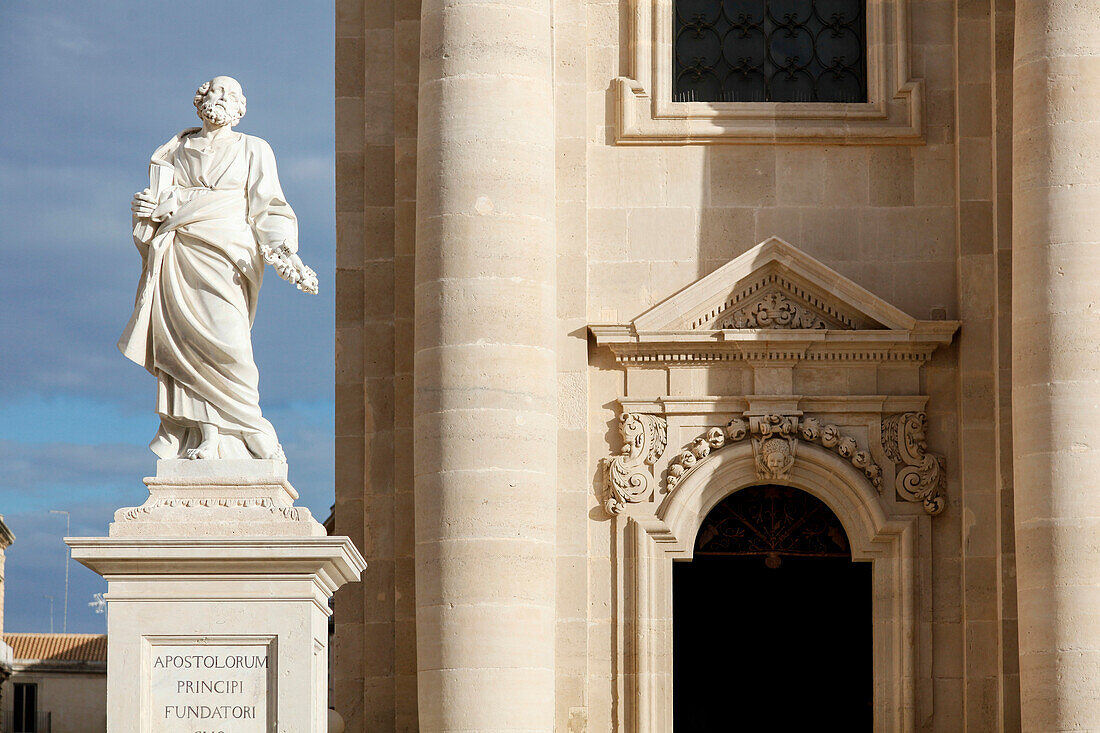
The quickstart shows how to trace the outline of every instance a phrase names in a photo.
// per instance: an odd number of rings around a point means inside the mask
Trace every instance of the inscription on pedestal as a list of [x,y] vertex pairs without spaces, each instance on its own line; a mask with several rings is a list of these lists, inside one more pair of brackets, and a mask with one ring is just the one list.
[[152,645],[149,650],[149,722],[156,733],[266,733],[270,730],[268,708],[271,691],[273,655],[268,643],[242,644],[200,643]]

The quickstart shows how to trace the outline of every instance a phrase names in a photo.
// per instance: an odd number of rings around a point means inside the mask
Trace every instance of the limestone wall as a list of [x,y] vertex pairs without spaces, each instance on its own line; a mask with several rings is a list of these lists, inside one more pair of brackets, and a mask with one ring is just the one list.
[[413,550],[412,419],[413,265],[415,222],[416,99],[418,82],[419,2],[386,0],[337,0],[336,5],[336,221],[337,225],[336,382],[336,533],[350,535],[369,562],[362,582],[342,588],[336,595],[334,702],[352,730],[417,730]]
[[3,622],[4,616],[3,612],[4,604],[4,596],[5,586],[4,582],[5,568],[5,548],[0,547],[0,635],[3,631]]
[[[616,145],[614,78],[630,74],[630,3],[613,0],[554,0],[554,122],[556,131],[557,369],[557,573],[555,645],[556,731],[628,730],[625,643],[615,621],[627,604],[618,586],[626,524],[611,521],[602,510],[599,461],[619,450],[617,397],[692,392],[735,395],[747,389],[735,371],[707,370],[673,383],[665,373],[627,372],[588,341],[588,323],[624,323],[770,236],[781,237],[917,319],[959,319],[963,325],[952,346],[939,351],[916,380],[873,379],[879,394],[928,394],[929,446],[946,457],[949,505],[919,539],[918,725],[927,730],[1016,730],[1019,726],[1016,644],[1009,384],[1012,13],[1004,4],[923,0],[909,4],[909,60],[912,76],[923,80],[923,140],[917,145]],[[336,705],[353,730],[417,730],[413,560],[412,365],[417,93],[420,2],[337,0],[337,532],[351,535],[370,563],[363,581],[337,594]],[[801,390],[836,392],[825,371],[801,373]]]

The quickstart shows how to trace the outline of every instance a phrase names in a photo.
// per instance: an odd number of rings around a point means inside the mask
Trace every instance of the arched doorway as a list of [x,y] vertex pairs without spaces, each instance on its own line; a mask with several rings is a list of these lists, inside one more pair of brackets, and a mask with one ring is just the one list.
[[746,730],[775,732],[832,729],[871,731],[873,726],[872,564],[853,562],[849,541],[841,523],[825,503],[805,491],[783,486],[752,486],[731,494],[711,509],[697,532],[692,560],[673,564],[673,680],[675,733]]

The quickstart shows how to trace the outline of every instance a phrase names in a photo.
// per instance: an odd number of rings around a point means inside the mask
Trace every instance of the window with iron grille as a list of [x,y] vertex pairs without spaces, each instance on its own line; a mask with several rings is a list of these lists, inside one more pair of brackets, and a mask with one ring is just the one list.
[[866,37],[866,0],[674,0],[675,14],[673,48],[673,102],[829,102],[854,103],[867,102]]
[[13,688],[14,707],[13,726],[13,733],[38,733],[37,716],[37,685],[29,683],[14,683]]

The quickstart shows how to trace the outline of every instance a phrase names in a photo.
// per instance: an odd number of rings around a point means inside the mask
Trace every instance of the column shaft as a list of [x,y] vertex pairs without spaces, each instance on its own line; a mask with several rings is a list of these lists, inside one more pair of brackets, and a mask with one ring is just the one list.
[[1018,579],[1022,720],[1024,731],[1100,730],[1100,374],[1100,144],[1100,5],[1094,0],[1017,0],[1014,59],[1013,262],[1013,404],[1016,538]]
[[551,0],[423,0],[419,100],[414,382],[417,657],[420,731],[553,731],[554,722],[554,657],[557,394],[555,345],[554,130],[551,40]]

